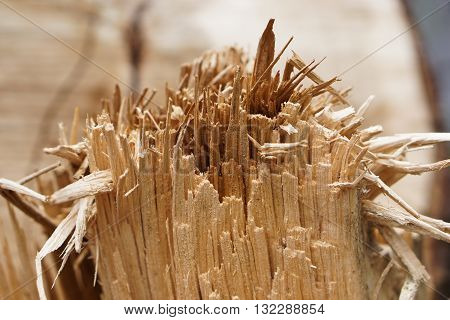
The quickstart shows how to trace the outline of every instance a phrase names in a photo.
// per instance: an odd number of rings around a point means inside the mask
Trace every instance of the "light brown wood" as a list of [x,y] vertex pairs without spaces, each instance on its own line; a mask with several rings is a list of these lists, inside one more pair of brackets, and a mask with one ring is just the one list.
[[[424,217],[393,191],[390,186],[398,176],[442,169],[449,165],[448,161],[425,165],[416,165],[403,161],[406,154],[415,148],[450,140],[450,134],[414,134],[375,138],[381,130],[361,128],[370,99],[357,110],[347,103],[347,93],[333,88],[336,78],[322,80],[318,75],[318,64],[304,63],[296,53],[285,64],[284,72],[271,71],[277,58],[271,19],[261,37],[252,72],[247,71],[249,59],[241,49],[235,47],[205,53],[190,65],[183,66],[178,89],[166,88],[166,110],[160,110],[147,103],[147,90],[139,96],[124,99],[117,87],[112,102],[105,100],[98,117],[87,119],[85,141],[76,144],[71,134],[69,146],[64,130],[60,130],[60,145],[45,150],[64,159],[63,174],[56,175],[57,190],[37,192],[7,179],[0,180],[1,192],[12,192],[48,212],[50,206],[61,211],[60,223],[36,257],[39,296],[43,299],[50,294],[47,280],[41,276],[42,259],[65,244],[60,271],[73,251],[80,252],[84,244],[95,258],[103,298],[112,299],[329,299],[414,298],[421,283],[428,284],[430,277],[404,238],[394,228],[401,228],[449,241],[448,224]],[[381,192],[387,195],[405,211],[394,211],[376,204],[372,199]],[[396,262],[387,270],[401,280],[387,282],[385,268],[392,261]],[[76,111],[72,127],[78,127]],[[68,288],[61,286],[63,296]]]

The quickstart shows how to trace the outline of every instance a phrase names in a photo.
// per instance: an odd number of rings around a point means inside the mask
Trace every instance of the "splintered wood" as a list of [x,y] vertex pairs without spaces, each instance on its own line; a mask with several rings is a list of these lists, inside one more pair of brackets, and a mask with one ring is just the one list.
[[[66,244],[63,254],[63,265],[73,250],[80,253],[84,245],[97,263],[94,277],[98,276],[104,299],[321,299],[414,298],[421,283],[429,281],[429,276],[398,228],[450,242],[450,225],[417,213],[389,187],[407,174],[418,174],[447,167],[450,161],[422,165],[406,162],[405,157],[409,151],[450,139],[450,134],[413,134],[375,138],[383,129],[379,126],[361,129],[364,114],[373,96],[357,110],[349,105],[347,93],[332,88],[336,78],[323,81],[315,71],[319,63],[306,63],[296,54],[287,60],[283,72],[273,70],[289,43],[276,55],[272,19],[261,37],[252,69],[248,58],[240,48],[231,47],[219,52],[207,52],[193,63],[182,66],[177,89],[166,88],[166,107],[161,107],[152,102],[153,94],[148,98],[146,89],[138,98],[123,99],[118,86],[111,101],[104,100],[101,113],[95,118],[88,118],[83,142],[76,143],[72,127],[70,145],[62,134],[61,145],[44,150],[65,160],[64,170],[71,174],[71,181],[59,190],[46,195],[6,179],[0,179],[1,192],[9,200],[13,194],[23,201],[32,201],[37,212],[59,209],[63,218],[36,258],[36,266],[39,272],[44,256]],[[373,201],[380,194],[385,194],[401,207],[397,209],[385,207]],[[42,298],[47,295],[40,274],[37,287]],[[395,272],[401,281],[383,281]],[[55,215],[48,215],[49,224],[57,219]]]

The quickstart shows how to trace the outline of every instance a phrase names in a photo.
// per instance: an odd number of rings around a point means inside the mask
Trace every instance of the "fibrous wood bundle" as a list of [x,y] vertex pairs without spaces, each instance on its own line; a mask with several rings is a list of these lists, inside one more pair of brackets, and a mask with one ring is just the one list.
[[[356,109],[348,103],[348,91],[338,91],[332,87],[337,79],[322,80],[316,73],[317,62],[306,63],[295,53],[286,61],[282,72],[274,70],[289,43],[276,55],[271,19],[260,40],[256,57],[252,62],[240,48],[231,47],[219,52],[207,52],[192,63],[182,66],[177,89],[165,88],[166,106],[154,104],[146,89],[141,95],[123,99],[118,87],[111,101],[105,100],[98,115],[87,119],[82,142],[74,140],[79,121],[75,117],[70,140],[61,133],[61,145],[44,151],[65,159],[64,171],[69,181],[56,192],[34,191],[18,183],[3,179],[0,183],[4,196],[43,226],[51,235],[36,257],[39,296],[46,297],[47,278],[42,276],[42,261],[46,255],[64,246],[61,269],[75,251],[92,257],[96,266],[90,277],[97,277],[103,298],[132,299],[326,299],[413,298],[421,283],[429,284],[430,277],[412,249],[409,232],[450,242],[450,224],[421,215],[389,187],[406,175],[441,169],[449,165],[449,160],[425,165],[406,162],[407,153],[438,142],[450,140],[450,135],[442,133],[422,133],[377,137],[382,131],[381,125],[363,128],[364,114],[372,98]],[[386,207],[373,200],[380,194],[387,195],[397,207]],[[56,212],[63,217],[56,225]]]

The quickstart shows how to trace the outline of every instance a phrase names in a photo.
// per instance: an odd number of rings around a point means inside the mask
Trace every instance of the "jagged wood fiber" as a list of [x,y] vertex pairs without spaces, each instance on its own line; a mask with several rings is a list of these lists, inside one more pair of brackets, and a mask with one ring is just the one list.
[[[294,53],[285,64],[283,72],[273,70],[292,38],[276,56],[272,19],[261,37],[253,66],[241,48],[231,47],[219,52],[207,52],[192,63],[182,66],[177,89],[166,88],[166,108],[154,104],[146,89],[139,97],[123,98],[117,86],[112,101],[103,100],[101,113],[95,118],[87,118],[84,141],[77,142],[72,133],[70,140],[61,133],[61,145],[44,151],[65,159],[64,172],[69,173],[68,183],[55,192],[38,192],[6,179],[0,179],[1,192],[20,209],[20,201],[32,201],[34,210],[23,210],[46,228],[51,236],[36,258],[39,295],[46,297],[45,280],[40,274],[44,257],[65,244],[62,269],[72,251],[87,252],[96,262],[96,274],[105,299],[333,299],[414,298],[421,282],[428,283],[430,277],[410,247],[410,237],[401,235],[398,228],[450,242],[450,224],[421,215],[396,194],[390,186],[407,174],[418,174],[447,167],[449,160],[424,165],[413,164],[405,160],[407,152],[450,139],[447,133],[411,134],[375,138],[383,129],[379,126],[360,128],[372,97],[357,110],[350,106],[346,91],[340,92],[331,86],[338,79],[322,80],[315,71],[319,63],[305,63]],[[373,201],[381,192],[397,204],[399,209],[387,208]],[[65,212],[62,221],[55,212]]]

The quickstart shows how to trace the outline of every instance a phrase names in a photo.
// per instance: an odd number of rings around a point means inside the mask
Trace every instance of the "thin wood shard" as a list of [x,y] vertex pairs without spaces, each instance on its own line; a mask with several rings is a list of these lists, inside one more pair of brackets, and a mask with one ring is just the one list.
[[39,193],[35,191],[16,182],[7,179],[1,178],[0,179],[0,191],[5,190],[9,190],[19,194],[25,195],[40,201],[45,202],[48,200],[46,196]]
[[40,299],[46,299],[46,295],[44,287],[43,276],[44,270],[42,270],[42,261],[47,255],[61,247],[66,240],[72,232],[75,226],[76,220],[76,216],[79,206],[75,205],[65,219],[63,219],[54,232],[46,242],[42,248],[37,254],[35,262],[36,266],[36,272],[37,276],[36,281]]
[[58,204],[86,197],[87,196],[92,196],[101,193],[112,191],[113,186],[113,182],[111,172],[112,171],[106,170],[102,171],[99,171],[92,173],[69,185],[59,190],[52,194],[49,198],[49,202],[53,204]]
[[450,234],[434,226],[441,224],[444,224],[440,227],[448,229],[449,224],[437,220],[433,222],[434,219],[429,218],[428,222],[423,220],[421,215],[419,219],[392,208],[389,209],[367,200],[364,200],[362,209],[368,220],[384,226],[402,228],[406,230],[429,236],[443,241],[450,242]]
[[265,76],[260,80],[264,81],[268,81],[271,77],[271,70],[267,71],[266,70],[271,64],[274,58],[275,52],[275,35],[273,31],[274,19],[270,19],[260,39],[257,50],[253,73],[253,85],[261,76]]
[[393,229],[389,227],[380,227],[378,228],[385,239],[390,245],[395,253],[399,258],[406,268],[409,274],[414,281],[428,281],[430,277],[425,268],[419,260],[403,238]]
[[74,246],[76,253],[80,253],[84,236],[86,235],[87,229],[87,225],[89,218],[92,204],[95,198],[91,196],[92,197],[88,197],[82,198],[79,202],[79,208],[77,212],[77,216],[76,220],[74,236]]

